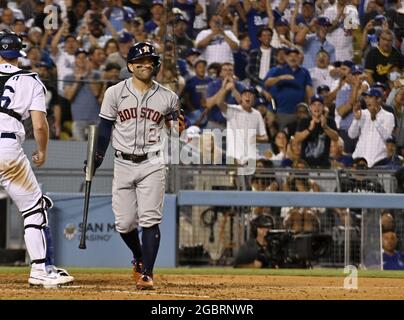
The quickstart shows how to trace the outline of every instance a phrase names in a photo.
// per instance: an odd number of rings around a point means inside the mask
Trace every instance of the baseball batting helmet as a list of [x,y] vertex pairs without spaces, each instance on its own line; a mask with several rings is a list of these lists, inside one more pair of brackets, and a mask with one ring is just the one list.
[[[156,75],[159,71],[161,65],[160,58],[159,54],[157,53],[155,48],[151,43],[147,42],[137,42],[130,48],[127,57],[127,64],[132,63],[137,60],[142,58],[149,57],[153,59],[154,69],[153,74]],[[131,74],[133,72],[131,71],[128,66],[128,70]]]
[[7,29],[3,29],[5,30],[0,31],[0,56],[1,56],[8,59],[14,59],[20,57],[26,57],[26,52],[22,51],[23,47],[23,43],[21,37],[20,37],[15,33]]

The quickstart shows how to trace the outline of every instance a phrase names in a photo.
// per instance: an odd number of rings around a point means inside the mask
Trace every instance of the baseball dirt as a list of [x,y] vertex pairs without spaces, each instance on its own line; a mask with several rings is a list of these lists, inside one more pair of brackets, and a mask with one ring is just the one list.
[[214,275],[202,274],[159,274],[155,276],[155,283],[156,289],[152,291],[137,291],[130,271],[117,273],[91,272],[72,272],[76,279],[72,286],[56,289],[30,288],[27,282],[28,272],[4,272],[0,271],[0,299],[50,299],[105,300],[136,300],[147,299],[192,300],[259,299],[267,300],[278,299],[302,300],[313,299],[335,299],[339,300],[352,299],[404,299],[404,279],[398,278],[375,278],[359,277],[357,290],[348,290],[343,288],[344,277],[330,276],[298,276],[276,275],[247,275],[225,274]]

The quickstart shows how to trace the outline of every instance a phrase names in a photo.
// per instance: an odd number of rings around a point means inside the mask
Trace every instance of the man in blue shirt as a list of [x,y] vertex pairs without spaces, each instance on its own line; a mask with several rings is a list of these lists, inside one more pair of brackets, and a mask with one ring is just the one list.
[[250,49],[255,49],[260,46],[260,42],[258,41],[257,34],[260,28],[268,26],[268,21],[269,19],[267,13],[266,4],[266,0],[259,0],[255,2],[249,1],[243,1],[244,8],[246,12],[248,29],[248,33],[250,37],[251,41],[251,45]]
[[216,96],[218,93],[224,82],[233,82],[234,86],[232,90],[228,92],[225,98],[225,102],[228,104],[239,104],[241,100],[240,94],[246,87],[240,82],[236,80],[234,73],[234,68],[233,64],[229,63],[222,63],[221,70],[218,79],[210,83],[207,88],[207,94],[206,107],[208,110],[208,122],[206,128],[209,129],[218,129],[225,130],[227,122],[217,105],[215,105]]
[[301,13],[297,15],[295,20],[296,26],[301,27],[302,25],[309,26],[311,22],[315,17],[315,1],[313,0],[304,0],[302,4],[302,13]]
[[164,13],[164,2],[161,0],[153,0],[150,9],[152,16],[151,20],[147,21],[144,26],[145,31],[148,33],[152,33],[155,29],[161,25],[162,20]]
[[390,230],[383,233],[382,237],[383,245],[383,270],[404,270],[404,256],[396,250],[397,242],[397,234],[393,231]]
[[331,43],[326,40],[326,36],[328,32],[331,25],[329,18],[324,16],[325,17],[319,17],[314,21],[316,28],[316,33],[310,33],[310,28],[306,26],[301,26],[298,33],[296,34],[295,43],[303,46],[304,56],[303,67],[310,69],[316,67],[316,56],[319,51],[323,50],[327,52],[330,58],[330,62],[333,63],[335,60],[335,47]]
[[199,59],[194,63],[195,71],[195,75],[186,81],[184,93],[185,101],[185,117],[189,119],[190,125],[197,125],[202,128],[206,123],[208,118],[202,119],[202,113],[206,107],[206,91],[209,83],[210,83],[214,80],[206,75],[207,64],[206,60]]
[[278,123],[281,130],[288,124],[296,120],[296,105],[302,102],[309,102],[309,98],[313,95],[312,80],[308,70],[299,66],[300,54],[299,50],[295,48],[288,49],[286,58],[287,64],[283,66],[272,68],[267,74],[265,78],[264,83],[270,93],[274,99],[276,104],[274,109],[276,109]]

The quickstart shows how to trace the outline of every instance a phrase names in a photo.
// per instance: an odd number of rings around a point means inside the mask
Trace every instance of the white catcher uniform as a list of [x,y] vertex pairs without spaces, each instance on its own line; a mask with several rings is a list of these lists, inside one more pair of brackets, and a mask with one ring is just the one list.
[[46,88],[39,79],[37,73],[23,71],[8,63],[0,64],[0,81],[4,89],[0,98],[0,155],[0,183],[14,202],[24,218],[24,237],[27,250],[31,260],[32,267],[30,277],[28,281],[31,285],[40,285],[52,287],[72,282],[74,279],[65,270],[54,267],[51,246],[50,232],[48,226],[47,209],[52,206],[52,201],[47,197],[43,195],[33,172],[30,163],[21,146],[25,138],[25,131],[21,121],[29,117],[31,111],[38,111],[46,113]]
[[[112,145],[115,150],[114,173],[112,192],[112,206],[115,216],[116,230],[121,233],[128,233],[139,226],[147,228],[160,223],[162,219],[162,208],[165,189],[165,176],[161,136],[162,131],[166,120],[172,120],[178,109],[178,96],[172,91],[154,81],[152,86],[143,96],[134,88],[131,77],[109,88],[105,94],[100,113],[100,117],[114,122],[112,133]],[[162,161],[154,161],[159,157]]]
[[[0,113],[0,131],[3,137],[9,133],[14,134],[16,138],[0,138],[0,182],[15,203],[20,212],[24,212],[34,206],[42,196],[42,194],[29,162],[21,146],[25,138],[25,132],[22,122],[11,116],[4,113]],[[45,97],[46,89],[35,73],[30,73],[12,76],[5,84],[4,91],[0,102],[1,107],[14,111],[21,115],[23,120],[29,117],[29,111],[34,110],[46,113],[46,108]],[[20,69],[10,64],[1,64],[0,67],[1,76],[19,71]]]

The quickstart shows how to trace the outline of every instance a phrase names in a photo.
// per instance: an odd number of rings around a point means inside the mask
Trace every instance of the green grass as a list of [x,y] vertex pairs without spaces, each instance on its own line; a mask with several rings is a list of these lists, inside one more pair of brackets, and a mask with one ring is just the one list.
[[[300,276],[335,277],[344,277],[343,269],[320,268],[318,269],[236,269],[229,267],[217,267],[195,268],[182,268],[157,268],[155,272],[157,274],[169,274],[192,275],[257,275],[280,276]],[[404,278],[404,271],[390,271],[368,270],[358,270],[359,277],[368,278]],[[68,271],[72,273],[99,273],[112,274],[129,273],[131,269],[127,268],[87,268],[67,267]],[[0,273],[29,273],[29,268],[27,267],[0,267]]]

